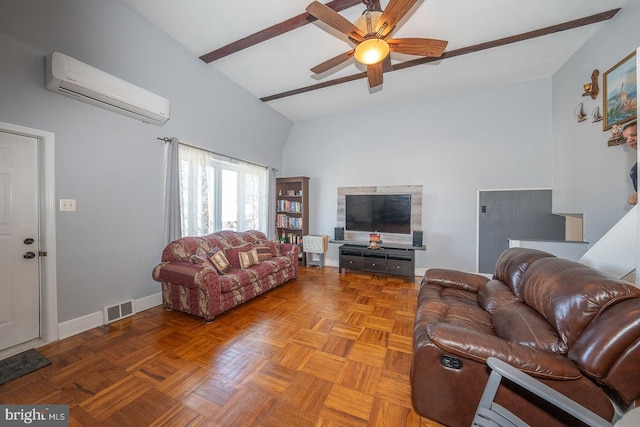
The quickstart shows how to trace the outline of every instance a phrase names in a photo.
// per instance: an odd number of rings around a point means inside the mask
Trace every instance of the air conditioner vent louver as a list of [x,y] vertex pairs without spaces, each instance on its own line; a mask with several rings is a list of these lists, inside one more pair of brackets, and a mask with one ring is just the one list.
[[54,52],[47,56],[47,75],[46,88],[51,91],[66,95],[78,100],[94,105],[149,123],[159,125],[166,123],[170,116],[170,104],[168,100],[114,76],[58,52]]
[[104,307],[104,324],[108,324],[121,319],[131,316],[135,313],[133,300],[129,300],[116,305]]

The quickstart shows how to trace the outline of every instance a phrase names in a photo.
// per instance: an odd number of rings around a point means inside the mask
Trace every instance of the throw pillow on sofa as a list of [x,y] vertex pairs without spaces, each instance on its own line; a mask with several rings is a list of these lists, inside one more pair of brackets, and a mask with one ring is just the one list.
[[253,245],[253,250],[255,250],[257,254],[259,262],[266,261],[264,260],[271,259],[273,256],[271,250],[271,249],[268,245],[264,244],[257,244]]
[[242,245],[225,249],[226,255],[229,262],[233,268],[240,269],[241,267],[239,257],[240,252],[247,252],[252,249],[251,243],[247,243]]
[[219,273],[224,274],[229,270],[230,264],[224,253],[220,248],[216,246],[212,251],[208,253],[208,258],[210,261],[218,271]]
[[244,269],[250,267],[250,266],[259,264],[259,261],[257,252],[254,248],[246,252],[241,252],[237,255],[239,255],[239,260],[241,268]]
[[271,254],[272,257],[277,257],[282,255],[279,242],[267,240],[263,240],[256,243],[259,245],[263,245],[269,247]]
[[205,250],[199,247],[198,247],[195,254],[190,256],[190,262],[193,264],[199,264],[212,265],[211,260],[210,262],[209,256]]

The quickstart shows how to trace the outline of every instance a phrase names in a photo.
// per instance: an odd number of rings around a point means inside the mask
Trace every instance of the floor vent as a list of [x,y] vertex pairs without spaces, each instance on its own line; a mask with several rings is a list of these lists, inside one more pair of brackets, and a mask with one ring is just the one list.
[[133,299],[128,301],[117,304],[112,306],[104,307],[104,324],[108,324],[126,317],[128,317],[134,314],[134,303]]

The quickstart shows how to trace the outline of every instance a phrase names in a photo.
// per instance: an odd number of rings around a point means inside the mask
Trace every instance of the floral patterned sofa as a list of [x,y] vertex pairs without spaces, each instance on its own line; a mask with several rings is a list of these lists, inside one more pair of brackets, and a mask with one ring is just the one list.
[[[297,245],[268,241],[264,233],[254,230],[239,232],[224,230],[200,237],[184,237],[170,243],[164,248],[160,263],[153,269],[152,278],[161,283],[163,303],[166,308],[180,311],[201,317],[210,322],[216,316],[298,276],[298,255],[300,250]],[[219,258],[228,260],[228,268],[220,269]],[[246,261],[253,258],[253,262]]]

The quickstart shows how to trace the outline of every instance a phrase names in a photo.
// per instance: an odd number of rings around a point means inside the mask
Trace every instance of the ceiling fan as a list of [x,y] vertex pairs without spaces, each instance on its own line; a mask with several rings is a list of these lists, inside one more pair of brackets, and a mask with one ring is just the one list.
[[320,74],[331,69],[353,57],[367,66],[367,76],[370,89],[383,84],[383,72],[391,68],[389,53],[392,52],[429,57],[440,57],[449,42],[443,40],[416,38],[388,38],[396,25],[413,6],[418,0],[391,0],[384,11],[377,10],[380,1],[370,0],[361,0],[368,8],[353,24],[329,7],[315,0],[307,6],[306,11],[313,16],[331,27],[345,34],[351,42],[355,44],[354,48],[319,64],[310,70],[316,74]]

